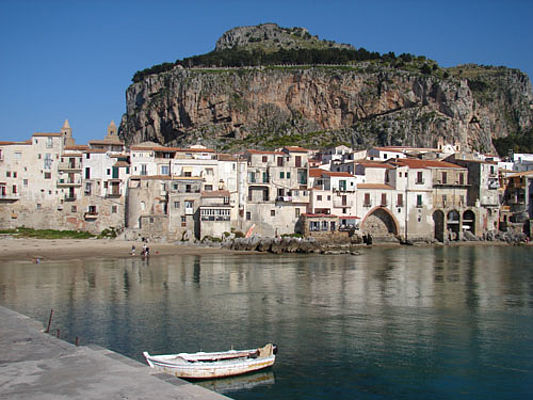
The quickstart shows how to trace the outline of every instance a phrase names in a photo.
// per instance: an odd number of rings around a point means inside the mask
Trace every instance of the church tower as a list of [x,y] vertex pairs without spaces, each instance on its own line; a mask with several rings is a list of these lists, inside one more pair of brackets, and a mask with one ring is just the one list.
[[75,145],[75,141],[72,136],[72,130],[69,124],[68,119],[66,119],[62,128],[61,129],[61,133],[63,136],[64,142],[64,146],[73,146]]
[[108,126],[107,131],[107,135],[105,139],[106,140],[119,140],[117,132],[117,128],[113,120],[112,120]]

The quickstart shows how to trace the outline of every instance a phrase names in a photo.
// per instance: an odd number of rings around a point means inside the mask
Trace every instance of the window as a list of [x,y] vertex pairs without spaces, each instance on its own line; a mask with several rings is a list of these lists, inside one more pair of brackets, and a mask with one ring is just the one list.
[[175,209],[179,209],[180,205],[180,202],[178,201],[174,201],[174,207]]
[[211,191],[213,190],[213,186],[211,185],[205,185],[204,188],[205,191]]
[[73,212],[73,213],[77,212],[77,207],[76,205],[72,205],[71,208],[71,212]]
[[168,165],[165,165],[161,166],[161,175],[169,175],[169,167]]
[[141,173],[140,171],[141,176],[146,176],[147,174],[147,165],[145,164],[141,164]]
[[424,182],[423,177],[423,173],[422,171],[418,171],[417,173],[416,184],[423,184]]
[[13,178],[16,178],[17,177],[17,173],[15,170],[13,173]]
[[185,200],[184,204],[186,209],[189,208],[189,209],[194,207],[194,201],[189,200]]
[[275,217],[275,210],[271,210],[270,215],[273,217]]
[[52,155],[50,153],[46,153],[45,155],[44,162],[44,169],[51,169],[52,161]]
[[283,157],[278,157],[277,160],[277,166],[282,166],[284,165],[283,161]]
[[331,199],[331,195],[327,195],[327,200],[330,201]]
[[48,137],[47,139],[47,143],[46,147],[48,148],[52,148],[53,146],[53,139],[52,137]]
[[365,193],[364,196],[364,202],[363,206],[365,207],[369,207],[371,206],[370,193]]
[[442,172],[441,175],[441,182],[442,184],[446,184],[447,182],[447,172]]
[[267,163],[267,156],[262,156],[262,161],[263,163]]
[[279,175],[280,179],[284,179],[285,177],[285,173],[284,172],[280,172]]
[[90,159],[90,153],[86,153],[86,159]]
[[464,185],[464,173],[460,173],[459,176],[459,183],[460,185]]
[[181,225],[182,227],[186,227],[187,223],[186,225],[186,216],[181,216]]
[[23,186],[26,187],[28,186],[28,179],[23,179]]
[[295,166],[297,167],[301,167],[301,156],[295,156]]
[[300,210],[299,208],[295,208],[295,218],[298,218],[300,215]]
[[11,171],[6,171],[6,177],[11,177]]
[[417,208],[421,208],[422,206],[422,196],[423,195],[419,194],[417,196],[417,201],[416,206]]
[[192,171],[185,171],[184,173],[184,177],[192,177]]
[[90,167],[86,167],[85,170],[85,179],[89,179],[91,178]]
[[51,179],[51,172],[44,172],[44,179]]
[[251,220],[251,212],[247,211],[246,214],[246,220]]
[[118,206],[115,205],[111,206],[111,212],[112,214],[116,214],[117,212],[117,207]]
[[403,194],[399,193],[398,195],[397,193],[397,207],[403,207]]
[[442,198],[443,207],[446,207],[447,205],[447,196],[448,195],[444,194],[443,193]]
[[37,209],[41,209],[41,204],[39,203],[37,203],[36,206]]
[[381,206],[386,206],[387,204],[387,197],[386,193],[382,193],[381,198]]
[[317,195],[317,201],[322,201],[322,195]]
[[291,173],[289,172],[287,172],[286,177],[288,179],[292,178],[291,177]]
[[12,192],[13,194],[17,194],[17,185],[13,185],[12,188]]

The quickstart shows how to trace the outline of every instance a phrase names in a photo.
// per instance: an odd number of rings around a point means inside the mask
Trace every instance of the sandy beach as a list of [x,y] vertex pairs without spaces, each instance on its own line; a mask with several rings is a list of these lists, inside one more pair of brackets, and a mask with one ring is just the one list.
[[[36,261],[75,259],[92,257],[101,258],[112,258],[131,257],[131,250],[133,244],[136,248],[136,256],[140,257],[143,245],[142,241],[130,241],[103,239],[59,239],[55,240],[43,239],[0,237],[0,261],[14,260],[31,261]],[[189,255],[215,253],[232,252],[228,250],[170,243],[159,243],[149,242],[151,256],[166,255]]]

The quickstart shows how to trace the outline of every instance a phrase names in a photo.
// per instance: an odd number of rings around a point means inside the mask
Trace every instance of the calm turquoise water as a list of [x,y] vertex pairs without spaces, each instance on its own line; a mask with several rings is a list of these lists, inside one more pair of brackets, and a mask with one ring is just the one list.
[[217,255],[153,258],[147,263],[137,259],[46,262],[38,265],[22,262],[0,263],[0,304],[47,323],[51,308],[55,310],[52,330],[60,329],[62,337],[71,342],[78,335],[82,344],[95,343],[139,360],[142,352],[161,353],[255,347],[270,341],[277,343],[280,350],[275,366],[268,372],[204,384],[237,399],[527,399],[533,395],[533,247],[481,247],[425,248],[403,247],[391,249],[364,249],[361,255],[323,256]]

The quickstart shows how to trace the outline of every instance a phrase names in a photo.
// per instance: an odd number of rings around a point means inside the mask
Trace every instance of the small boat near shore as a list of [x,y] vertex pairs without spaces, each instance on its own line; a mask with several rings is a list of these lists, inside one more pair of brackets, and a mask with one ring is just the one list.
[[147,352],[143,352],[144,357],[151,368],[155,368],[174,375],[179,378],[206,379],[225,377],[239,375],[269,367],[274,364],[277,352],[277,346],[269,343],[262,347],[254,349],[244,350],[232,350],[221,352],[213,352],[183,353],[163,355],[151,355]]

